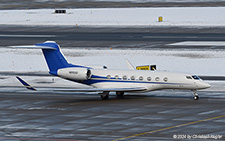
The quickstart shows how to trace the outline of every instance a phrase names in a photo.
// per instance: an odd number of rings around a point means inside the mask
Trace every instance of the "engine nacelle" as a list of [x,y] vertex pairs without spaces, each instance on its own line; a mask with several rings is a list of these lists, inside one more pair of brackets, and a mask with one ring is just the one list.
[[57,72],[58,76],[59,76],[66,79],[75,80],[81,81],[82,80],[87,80],[91,78],[91,70],[86,68],[74,67],[72,68],[67,68],[59,69]]

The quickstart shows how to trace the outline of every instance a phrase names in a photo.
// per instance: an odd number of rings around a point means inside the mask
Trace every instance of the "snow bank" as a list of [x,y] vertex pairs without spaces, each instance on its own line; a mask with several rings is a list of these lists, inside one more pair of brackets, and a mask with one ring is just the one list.
[[[225,20],[224,15],[225,11],[225,7],[180,7],[178,8],[175,7],[171,8],[107,8],[85,9],[67,9],[67,14],[55,14],[53,9],[47,9],[25,10],[0,10],[0,25],[46,25],[44,26],[56,25],[63,26],[61,25],[78,26],[225,26]],[[163,22],[158,22],[158,17],[163,16]]]

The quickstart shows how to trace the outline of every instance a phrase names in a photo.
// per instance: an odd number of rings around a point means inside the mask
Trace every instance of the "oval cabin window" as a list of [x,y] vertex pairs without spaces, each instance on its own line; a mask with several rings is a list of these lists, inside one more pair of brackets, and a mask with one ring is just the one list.
[[139,79],[140,80],[142,81],[143,80],[143,76],[140,76]]
[[168,80],[168,78],[166,77],[163,79],[166,83]]
[[135,77],[133,76],[131,76],[131,80],[135,80]]
[[161,79],[158,77],[156,77],[155,80],[158,81]]
[[112,77],[109,75],[106,76],[108,80],[109,79]]
[[115,75],[115,79],[119,79],[119,76],[117,75]]

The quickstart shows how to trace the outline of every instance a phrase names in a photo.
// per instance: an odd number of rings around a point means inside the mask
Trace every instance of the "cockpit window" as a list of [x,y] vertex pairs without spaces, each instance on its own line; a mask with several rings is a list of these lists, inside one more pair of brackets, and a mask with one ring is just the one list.
[[196,80],[200,80],[200,79],[197,75],[193,75],[192,78]]
[[187,79],[192,79],[192,77],[190,76],[186,76]]

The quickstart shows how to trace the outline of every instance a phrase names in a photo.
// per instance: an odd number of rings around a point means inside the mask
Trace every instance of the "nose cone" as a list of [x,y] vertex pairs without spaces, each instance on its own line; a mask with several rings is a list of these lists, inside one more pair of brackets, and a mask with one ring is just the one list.
[[206,89],[211,87],[211,85],[205,82],[201,81],[197,83],[197,88],[200,89]]

